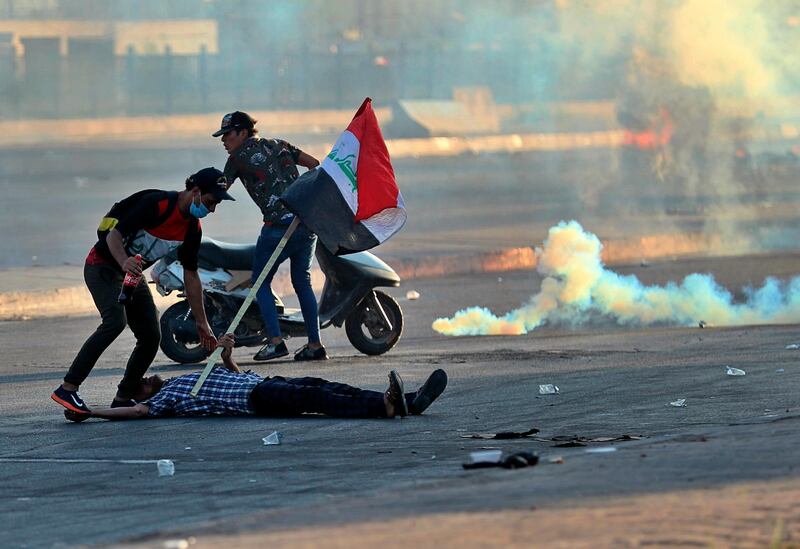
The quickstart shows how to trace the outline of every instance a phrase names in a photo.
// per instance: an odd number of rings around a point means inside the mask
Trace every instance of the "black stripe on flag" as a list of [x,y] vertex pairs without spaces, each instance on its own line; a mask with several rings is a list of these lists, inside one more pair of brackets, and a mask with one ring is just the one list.
[[376,246],[380,243],[365,226],[355,222],[355,215],[345,201],[333,179],[321,167],[300,176],[282,195],[281,200],[290,211],[299,217],[306,226],[317,235],[322,244],[333,254],[342,255],[367,250]]

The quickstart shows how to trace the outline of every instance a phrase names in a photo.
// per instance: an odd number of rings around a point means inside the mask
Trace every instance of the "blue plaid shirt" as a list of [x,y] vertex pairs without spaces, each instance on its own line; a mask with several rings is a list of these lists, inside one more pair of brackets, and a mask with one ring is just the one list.
[[222,367],[214,367],[198,393],[197,397],[192,397],[190,393],[199,377],[199,372],[168,379],[157,394],[144,403],[149,406],[148,415],[153,417],[166,416],[250,415],[254,413],[249,401],[251,390],[264,379],[253,372],[236,373]]

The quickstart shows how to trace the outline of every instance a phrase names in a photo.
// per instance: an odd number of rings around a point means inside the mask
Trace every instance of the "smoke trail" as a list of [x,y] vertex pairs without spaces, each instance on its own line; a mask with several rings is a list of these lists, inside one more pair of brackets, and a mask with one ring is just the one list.
[[596,235],[586,232],[577,221],[562,222],[550,229],[542,248],[537,248],[538,272],[544,276],[540,290],[525,306],[498,317],[485,308],[473,307],[459,311],[451,318],[439,318],[432,324],[435,331],[447,335],[518,335],[532,331],[546,322],[579,324],[593,315],[602,315],[624,325],[642,325],[659,324],[690,325],[702,320],[716,326],[752,324],[791,323],[800,321],[800,275],[786,284],[769,277],[759,289],[745,289],[746,303],[734,303],[732,294],[715,282],[713,276],[706,274],[690,274],[680,284],[670,283],[665,286],[645,286],[633,275],[622,276],[605,268],[600,258],[602,245]]

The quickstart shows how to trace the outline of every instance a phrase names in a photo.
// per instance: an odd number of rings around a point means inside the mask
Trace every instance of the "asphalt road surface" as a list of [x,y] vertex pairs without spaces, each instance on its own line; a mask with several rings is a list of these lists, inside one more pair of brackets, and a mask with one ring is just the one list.
[[[800,341],[799,326],[622,328],[607,320],[580,327],[548,326],[525,336],[448,338],[432,331],[431,321],[469,305],[484,305],[501,314],[520,305],[539,288],[540,277],[531,271],[411,281],[395,291],[406,316],[405,334],[397,347],[382,357],[364,357],[348,345],[342,329],[322,331],[332,359],[325,364],[297,365],[288,359],[266,364],[248,361],[255,349],[237,349],[235,358],[262,375],[312,375],[383,391],[389,369],[398,369],[408,388],[416,388],[434,368],[445,368],[451,379],[445,394],[423,416],[391,420],[208,418],[69,424],[49,397],[82,342],[98,322],[94,317],[0,323],[3,357],[0,367],[0,512],[4,547],[38,547],[140,543],[149,546],[387,546],[484,546],[767,545],[772,539],[797,540],[800,536],[798,465],[800,351],[785,348]],[[696,271],[714,272],[721,283],[734,290],[770,274],[788,279],[798,266],[797,254],[656,263],[617,269],[657,284]],[[106,353],[81,390],[89,404],[106,405],[111,399],[133,339],[127,331]],[[539,453],[540,465],[517,470],[462,470],[470,452],[487,447]],[[464,435],[533,429],[540,429],[535,438],[508,440],[464,439]],[[150,371],[166,376],[193,371],[195,366],[176,366],[160,353]],[[557,437],[601,438],[583,446],[555,447]],[[174,477],[158,477],[155,461],[169,458],[176,464]],[[285,434],[282,446],[265,446],[260,439],[276,429]],[[542,397],[537,388],[546,382],[560,386],[561,394]],[[743,378],[725,375],[727,365],[747,371]],[[409,288],[420,292],[420,300],[403,299]],[[611,447],[615,450],[592,454],[586,450]],[[727,516],[725,502],[738,502]],[[669,406],[684,397],[686,407]]]
[[[800,200],[796,171],[754,185],[728,172],[729,157],[719,151],[714,158],[721,175],[693,185],[683,181],[661,181],[652,174],[650,153],[612,149],[411,159],[398,159],[394,163],[398,184],[404,196],[409,218],[402,231],[376,250],[381,257],[415,257],[421,254],[444,254],[494,251],[502,248],[539,245],[549,228],[562,220],[574,219],[604,240],[674,232],[701,232],[728,237],[732,254],[794,247],[800,233],[796,213]],[[224,166],[225,152],[216,141],[204,148],[156,150],[133,148],[55,148],[51,150],[0,150],[0,250],[0,268],[35,265],[81,264],[94,240],[97,223],[115,201],[144,188],[181,189],[187,176],[203,166]],[[204,235],[234,242],[256,242],[261,216],[241,185],[236,182],[231,191],[238,201],[225,203],[203,221]]]

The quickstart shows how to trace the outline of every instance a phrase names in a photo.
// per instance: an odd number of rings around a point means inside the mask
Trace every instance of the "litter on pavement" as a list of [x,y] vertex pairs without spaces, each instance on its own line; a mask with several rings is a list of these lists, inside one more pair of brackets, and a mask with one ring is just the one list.
[[590,443],[627,441],[640,440],[645,437],[638,435],[631,435],[626,434],[613,437],[608,436],[594,437],[586,437],[575,435],[561,435],[548,438],[542,437],[536,437],[535,440],[543,442],[556,442],[553,447],[565,448],[574,447],[583,447]]
[[588,448],[584,451],[587,453],[607,453],[616,452],[618,448],[611,446],[607,446],[603,447]]
[[277,431],[274,431],[267,436],[262,438],[264,445],[280,445],[282,441],[283,436],[281,432]]
[[498,467],[508,469],[516,469],[536,465],[539,460],[539,456],[530,452],[523,451],[512,454],[504,459],[496,461],[484,461],[464,463],[461,465],[465,469],[473,469],[494,467]]
[[521,432],[510,432],[488,433],[484,433],[464,435],[460,435],[461,438],[474,439],[512,439],[529,437],[539,432],[538,428],[532,428],[527,431]]
[[173,461],[165,459],[157,460],[157,468],[159,477],[166,476],[174,476],[175,469]]
[[470,452],[470,463],[497,463],[501,461],[502,455],[502,450],[486,450],[482,451]]

